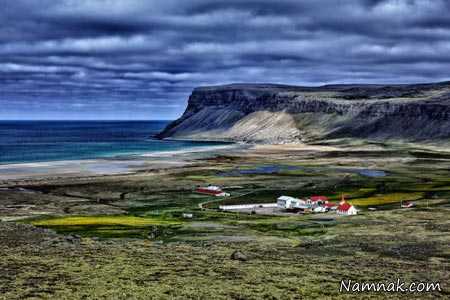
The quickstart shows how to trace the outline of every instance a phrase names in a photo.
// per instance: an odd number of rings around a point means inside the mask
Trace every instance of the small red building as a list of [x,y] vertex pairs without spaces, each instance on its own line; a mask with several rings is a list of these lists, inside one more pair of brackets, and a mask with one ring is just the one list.
[[313,195],[315,196],[311,196],[308,200],[307,198],[307,203],[312,206],[322,206],[327,203],[328,203],[328,198],[325,196],[321,196]]
[[407,201],[401,203],[401,208],[411,208],[415,206],[415,204],[411,202]]
[[197,193],[214,196],[230,196],[230,194],[223,191],[222,190],[222,189],[216,186],[208,186],[206,187],[198,187],[196,190]]
[[324,202],[324,203],[328,202],[328,197],[324,196],[321,196],[315,195],[310,197],[311,201],[315,202],[320,201]]

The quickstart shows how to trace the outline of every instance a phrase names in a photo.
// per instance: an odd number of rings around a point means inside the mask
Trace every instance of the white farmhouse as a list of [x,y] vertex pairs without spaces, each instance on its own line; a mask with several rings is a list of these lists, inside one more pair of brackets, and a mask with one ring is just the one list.
[[306,202],[303,200],[297,198],[286,196],[282,196],[277,199],[277,207],[281,209],[290,209],[303,208],[307,208]]

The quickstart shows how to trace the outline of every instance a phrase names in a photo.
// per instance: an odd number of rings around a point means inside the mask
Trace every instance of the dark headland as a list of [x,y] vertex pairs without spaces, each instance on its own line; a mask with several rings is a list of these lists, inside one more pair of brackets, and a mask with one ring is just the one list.
[[449,139],[450,135],[450,81],[437,83],[390,85],[347,84],[343,85],[328,85],[317,87],[307,87],[271,84],[235,84],[195,88],[189,98],[187,109],[179,119],[171,123],[159,134],[159,138],[174,138],[200,140],[218,140],[241,141],[261,143],[281,143],[304,142],[343,137],[366,138],[378,140],[394,139],[412,141],[437,141]]

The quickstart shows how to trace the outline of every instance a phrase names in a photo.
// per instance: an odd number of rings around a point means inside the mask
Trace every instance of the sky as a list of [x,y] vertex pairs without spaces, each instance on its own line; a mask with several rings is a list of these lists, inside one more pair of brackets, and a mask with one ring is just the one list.
[[251,0],[247,1],[179,0],[1,0],[0,21],[0,119],[24,120],[29,119],[91,119],[172,120],[184,112],[190,92],[198,86],[234,83],[276,83],[313,86],[340,83],[403,83],[445,81],[450,79],[450,0]]

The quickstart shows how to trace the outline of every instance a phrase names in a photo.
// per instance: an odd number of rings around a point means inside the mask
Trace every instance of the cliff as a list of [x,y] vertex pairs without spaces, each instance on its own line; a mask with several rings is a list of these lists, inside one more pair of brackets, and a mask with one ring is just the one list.
[[171,123],[159,134],[159,138],[172,138],[202,140],[222,140],[264,143],[281,143],[317,140],[330,138],[351,137],[376,139],[429,140],[450,139],[450,81],[441,83],[405,85],[330,85],[318,87],[304,87],[264,84],[236,84],[195,88],[189,99],[187,109],[179,119]]

